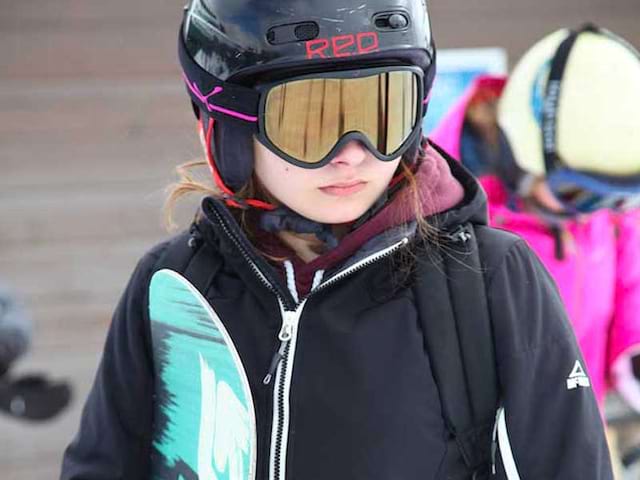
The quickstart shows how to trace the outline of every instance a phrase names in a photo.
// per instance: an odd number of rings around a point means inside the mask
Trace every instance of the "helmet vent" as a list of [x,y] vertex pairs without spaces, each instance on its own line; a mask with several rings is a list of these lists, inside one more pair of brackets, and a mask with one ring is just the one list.
[[298,40],[302,41],[306,41],[314,39],[318,37],[319,33],[319,26],[314,22],[310,22],[302,24],[295,27],[294,33]]
[[377,29],[385,31],[404,30],[408,28],[410,23],[408,15],[402,11],[393,11],[389,12],[383,12],[379,13],[374,16],[374,23]]
[[319,36],[319,25],[315,22],[308,21],[300,23],[276,26],[269,29],[266,36],[268,42],[273,45],[277,45],[296,42],[313,40]]

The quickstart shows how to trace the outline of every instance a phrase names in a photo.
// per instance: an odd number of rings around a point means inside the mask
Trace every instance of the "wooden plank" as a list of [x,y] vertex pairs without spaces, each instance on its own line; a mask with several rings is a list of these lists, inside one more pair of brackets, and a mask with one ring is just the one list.
[[91,347],[91,351],[101,348],[114,311],[116,307],[116,302],[106,301],[101,303],[93,302],[79,302],[47,303],[37,301],[26,305],[27,310],[32,319],[33,327],[33,339],[32,350],[44,355],[56,355],[73,346]]
[[11,139],[14,135],[27,134],[32,139],[43,133],[53,133],[62,134],[68,132],[79,134],[73,140],[95,138],[105,132],[121,132],[131,135],[145,130],[168,129],[179,129],[195,122],[183,82],[176,74],[164,81],[132,82],[77,82],[73,84],[41,85],[35,84],[18,86],[13,82],[5,84],[0,90],[0,141]]
[[173,25],[157,26],[134,25],[116,30],[111,29],[83,30],[79,32],[64,29],[59,31],[33,30],[26,35],[19,29],[6,31],[0,29],[0,56],[3,60],[3,76],[8,79],[36,78],[46,79],[88,77],[119,78],[153,74],[165,74],[177,71],[177,50],[176,41],[179,21]]
[[126,24],[145,24],[161,22],[165,24],[169,24],[181,15],[181,2],[166,1],[139,0],[135,2],[128,2],[121,0],[106,2],[99,0],[58,0],[51,2],[44,0],[25,0],[18,2],[9,2],[3,5],[3,15],[0,21],[0,26],[14,25],[22,27],[26,25],[32,25],[36,28],[42,29],[48,26],[58,26],[58,28],[66,28],[71,25],[83,24],[90,28],[105,26],[111,27]]
[[[505,15],[514,18],[518,18],[522,22],[526,20],[531,16],[569,14],[575,19],[584,21],[586,17],[596,17],[612,11],[619,12],[637,13],[640,9],[635,0],[617,0],[614,4],[608,0],[563,0],[563,2],[556,2],[552,0],[547,0],[516,2],[509,0],[458,0],[442,1],[436,0],[429,3],[430,11],[436,14],[446,12],[467,13],[476,16],[502,19]],[[497,13],[499,17],[495,18]]]
[[0,229],[0,243],[11,244],[28,242],[37,243],[56,243],[72,238],[88,240],[94,240],[119,238],[123,240],[127,236],[153,235],[162,232],[161,209],[164,198],[163,188],[166,185],[158,180],[155,191],[149,188],[136,188],[136,184],[131,185],[105,184],[95,186],[89,183],[85,188],[64,192],[51,188],[43,189],[43,196],[15,195],[0,195],[1,209],[4,225],[12,227]]
[[[123,244],[133,241],[148,239],[150,244],[167,235],[163,220],[163,205],[166,197],[165,190],[169,180],[161,178],[152,183],[128,182],[98,183],[50,185],[38,189],[38,195],[33,195],[33,190],[22,187],[4,188],[0,198],[0,214],[3,219],[3,227],[0,231],[0,261],[19,261],[26,253],[31,261],[44,251],[48,258],[59,255],[58,250],[81,250],[94,245],[116,242]],[[202,198],[195,196],[182,202],[176,210],[175,219],[184,229],[189,225]]]
[[593,21],[602,26],[610,29],[626,38],[636,46],[640,45],[640,31],[637,27],[640,14],[640,3],[634,0],[624,0],[620,2],[611,2],[607,0],[592,0],[587,3],[580,0],[557,2],[550,0],[519,2],[511,2],[507,0],[467,1],[456,0],[447,2],[431,2],[431,10],[434,35],[439,48],[494,47],[503,47],[507,49],[512,64],[533,44],[547,34],[559,28],[569,27],[574,28],[587,21]]
[[102,133],[98,138],[74,141],[54,134],[39,134],[36,142],[26,132],[0,143],[0,155],[3,170],[0,176],[0,192],[18,191],[29,192],[50,188],[68,188],[78,184],[92,184],[99,188],[120,182],[138,182],[152,192],[175,180],[175,167],[180,164],[203,156],[195,132],[190,127],[173,131],[145,130],[132,135]]
[[114,301],[126,284],[129,275],[133,270],[137,261],[149,247],[149,240],[124,242],[100,243],[88,245],[78,251],[59,245],[54,256],[43,256],[38,254],[39,248],[28,249],[34,253],[32,258],[20,261],[4,259],[0,261],[0,270],[6,282],[31,302],[97,302]]
[[67,86],[62,85],[46,86],[36,83],[26,86],[6,82],[0,89],[0,156],[2,160],[3,173],[0,177],[0,187],[14,186],[27,189],[31,187],[43,188],[47,185],[93,182],[152,179],[160,173],[169,181],[176,165],[202,154],[195,130],[195,121],[180,81],[152,82],[141,81],[123,84],[108,82],[88,83],[80,82]]

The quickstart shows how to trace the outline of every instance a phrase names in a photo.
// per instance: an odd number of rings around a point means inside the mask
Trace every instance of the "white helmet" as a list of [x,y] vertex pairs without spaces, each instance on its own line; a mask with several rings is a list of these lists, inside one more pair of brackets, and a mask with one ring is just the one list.
[[560,30],[544,38],[530,49],[518,63],[507,84],[499,104],[498,120],[512,148],[515,160],[519,168],[534,176],[547,176],[554,170],[559,168],[616,180],[638,177],[640,185],[640,55],[629,43],[607,31],[588,25],[577,31]]

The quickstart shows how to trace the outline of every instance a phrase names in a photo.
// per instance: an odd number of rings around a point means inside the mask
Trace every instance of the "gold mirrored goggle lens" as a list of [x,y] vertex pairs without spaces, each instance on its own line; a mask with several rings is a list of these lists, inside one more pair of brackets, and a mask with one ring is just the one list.
[[283,152],[300,161],[312,164],[317,163],[326,157],[344,134],[355,131],[363,133],[382,155],[389,155],[398,150],[409,137],[417,122],[418,108],[418,76],[411,71],[394,71],[358,78],[326,78],[297,80],[274,87],[268,93],[265,106],[265,133],[269,140]]

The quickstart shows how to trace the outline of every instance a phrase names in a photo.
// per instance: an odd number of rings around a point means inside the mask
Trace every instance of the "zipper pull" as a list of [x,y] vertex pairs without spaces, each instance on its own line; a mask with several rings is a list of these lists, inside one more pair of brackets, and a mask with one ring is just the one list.
[[263,380],[263,384],[267,385],[271,382],[279,364],[284,357],[286,347],[293,335],[293,331],[294,327],[292,317],[294,316],[294,312],[285,311],[283,322],[277,338],[281,341],[280,347],[273,357],[267,374]]
[[282,325],[278,335],[278,339],[282,342],[287,342],[291,340],[293,333],[295,322],[296,312],[290,311],[284,311]]
[[461,243],[466,244],[471,238],[471,234],[467,230],[465,225],[461,225],[453,232],[447,235],[449,239],[455,243]]
[[192,249],[196,249],[199,245],[203,238],[201,233],[195,221],[190,228],[190,234],[189,238],[187,242],[189,247]]
[[272,358],[268,372],[266,376],[264,377],[263,382],[264,385],[269,385],[271,382],[279,364],[284,357],[285,350],[286,348],[287,342],[281,342],[280,348],[275,353]]

